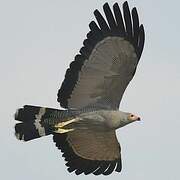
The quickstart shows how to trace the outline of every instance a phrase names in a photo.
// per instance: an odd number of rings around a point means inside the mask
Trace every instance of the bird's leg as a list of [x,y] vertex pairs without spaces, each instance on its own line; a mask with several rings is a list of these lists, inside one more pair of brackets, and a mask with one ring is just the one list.
[[74,129],[65,129],[59,128],[53,132],[58,133],[62,134],[65,133],[72,131],[74,131]]
[[75,130],[73,128],[67,129],[64,127],[70,124],[78,121],[78,119],[76,118],[72,119],[71,119],[67,121],[61,122],[59,123],[54,126],[57,130],[56,130],[53,132],[60,133],[65,133]]
[[78,120],[79,119],[76,118],[66,121],[61,122],[56,125],[55,124],[55,128],[61,128],[74,122],[77,122]]

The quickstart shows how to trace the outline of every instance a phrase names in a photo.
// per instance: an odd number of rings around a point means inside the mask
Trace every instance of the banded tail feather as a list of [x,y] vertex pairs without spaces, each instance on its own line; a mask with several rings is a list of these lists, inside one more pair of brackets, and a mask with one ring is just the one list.
[[15,114],[15,120],[20,121],[22,122],[16,124],[15,127],[15,134],[17,138],[17,139],[27,141],[42,137],[43,136],[49,135],[53,133],[55,124],[61,121],[71,114],[66,110],[61,110],[49,108],[41,107],[37,106],[25,105],[24,107],[17,110]]

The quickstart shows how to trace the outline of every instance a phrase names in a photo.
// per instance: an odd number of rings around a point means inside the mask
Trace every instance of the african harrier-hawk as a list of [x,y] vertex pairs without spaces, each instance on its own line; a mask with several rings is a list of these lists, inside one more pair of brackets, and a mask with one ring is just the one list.
[[127,2],[124,1],[122,14],[117,2],[113,5],[112,12],[107,2],[103,7],[105,15],[105,19],[97,9],[94,13],[97,23],[93,20],[89,25],[90,30],[84,42],[79,54],[75,58],[66,72],[65,78],[58,93],[58,101],[65,110],[53,109],[49,108],[26,105],[22,108],[18,109],[15,115],[15,119],[22,122],[15,124],[15,131],[16,137],[20,140],[28,141],[33,139],[52,134],[54,141],[63,154],[63,156],[67,162],[66,165],[70,173],[74,171],[77,175],[82,173],[87,174],[93,173],[95,175],[107,175],[112,173],[113,171],[120,172],[122,167],[121,160],[121,149],[116,136],[115,130],[132,122],[140,120],[139,117],[130,113],[119,111],[119,105],[125,90],[134,75],[143,50],[145,37],[143,25],[140,26],[137,11],[135,7],[130,11]]

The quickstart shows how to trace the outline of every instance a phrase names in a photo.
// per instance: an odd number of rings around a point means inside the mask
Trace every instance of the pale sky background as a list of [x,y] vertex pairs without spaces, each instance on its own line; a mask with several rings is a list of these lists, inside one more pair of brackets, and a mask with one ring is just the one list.
[[[64,160],[52,141],[52,136],[43,138],[26,143],[18,141],[14,136],[14,124],[13,115],[17,108],[27,104],[38,105],[59,108],[59,105],[56,100],[56,95],[59,88],[64,77],[65,71],[82,45],[82,43],[88,31],[88,25],[90,21],[94,19],[93,12],[96,8],[101,10],[105,0],[74,0],[69,1],[55,0],[0,0],[0,83],[0,112],[1,116],[0,133],[0,179],[11,180],[47,180],[51,179],[56,180],[62,179],[87,180],[93,179],[132,180],[180,180],[180,175],[179,171],[180,165],[180,107],[179,103],[180,97],[180,62],[179,58],[180,48],[180,20],[180,1],[176,0],[172,1],[158,0],[129,0],[130,7],[136,6],[139,12],[140,20],[145,25],[146,39],[144,51],[140,61],[136,75],[126,91],[121,106],[121,110],[133,112],[141,116],[142,121],[130,125],[118,130],[117,134],[122,147],[122,152],[123,168],[121,174],[115,173],[108,177],[102,176],[96,177],[92,175],[88,176],[71,174],[67,173]],[[111,0],[107,1],[111,5],[117,1]],[[119,5],[124,2],[119,0]]]

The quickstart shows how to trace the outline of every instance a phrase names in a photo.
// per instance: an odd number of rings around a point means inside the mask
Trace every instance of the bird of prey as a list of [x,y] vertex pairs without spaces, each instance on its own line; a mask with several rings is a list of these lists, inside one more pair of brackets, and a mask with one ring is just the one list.
[[119,107],[124,91],[134,75],[143,50],[145,37],[143,25],[139,23],[139,19],[137,11],[135,7],[130,10],[127,2],[124,2],[121,9],[116,2],[111,9],[107,2],[103,6],[104,16],[96,9],[94,13],[97,22],[93,21],[89,24],[90,31],[83,43],[83,46],[75,57],[75,60],[70,65],[66,72],[64,80],[58,92],[58,96],[57,100],[63,109],[54,109],[50,108],[26,105],[16,111],[14,120],[21,121],[15,125],[15,135],[20,140],[28,141],[33,139],[52,134],[55,144],[61,151],[66,162],[69,172],[74,172],[78,175],[84,173],[85,175],[89,174],[100,175],[110,175],[113,171],[120,172],[122,168],[121,157],[121,148],[116,136],[116,130],[130,123],[141,120],[139,117],[131,113],[120,111]]

